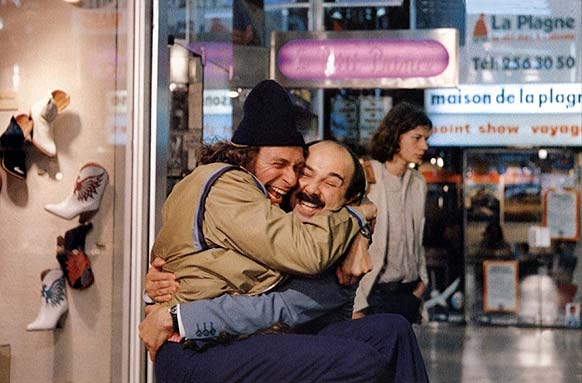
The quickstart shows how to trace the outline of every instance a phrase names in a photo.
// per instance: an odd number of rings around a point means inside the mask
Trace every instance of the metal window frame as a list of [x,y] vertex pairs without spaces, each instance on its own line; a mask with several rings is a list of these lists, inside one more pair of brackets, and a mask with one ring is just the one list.
[[138,333],[138,326],[144,315],[143,291],[145,274],[149,265],[148,256],[155,228],[155,223],[157,200],[162,200],[156,184],[157,163],[165,156],[157,154],[158,137],[167,131],[167,112],[157,107],[167,96],[160,84],[167,80],[159,66],[167,56],[163,48],[167,42],[159,40],[167,26],[156,21],[164,19],[165,7],[159,7],[159,1],[136,0],[128,3],[128,74],[128,127],[128,143],[125,154],[126,176],[124,195],[125,212],[123,217],[125,228],[123,239],[123,265],[126,275],[123,286],[122,311],[123,324],[122,334],[124,347],[122,352],[121,381],[135,383],[153,382],[153,369]]

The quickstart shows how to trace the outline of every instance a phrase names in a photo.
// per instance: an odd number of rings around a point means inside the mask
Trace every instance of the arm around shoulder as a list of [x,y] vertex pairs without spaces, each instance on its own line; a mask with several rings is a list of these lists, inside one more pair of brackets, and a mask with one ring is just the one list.
[[336,261],[347,251],[350,242],[360,229],[359,221],[362,217],[362,212],[356,208],[349,211],[344,208],[334,213],[327,212],[319,215],[310,222],[303,224],[291,214],[286,213],[271,203],[252,177],[242,172],[230,172],[219,179],[210,192],[206,201],[206,212],[204,218],[204,229],[207,241],[232,249],[268,266],[283,272],[302,274],[316,274],[324,270]]

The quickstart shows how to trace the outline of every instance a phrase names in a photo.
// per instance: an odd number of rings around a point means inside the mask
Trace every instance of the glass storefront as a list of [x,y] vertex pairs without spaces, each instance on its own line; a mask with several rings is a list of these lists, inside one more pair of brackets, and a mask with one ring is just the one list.
[[[139,373],[131,373],[129,366],[140,351],[130,351],[130,339],[137,338],[130,325],[131,294],[141,294],[141,287],[131,287],[130,270],[138,270],[130,256],[133,241],[129,222],[136,209],[132,205],[133,154],[135,115],[132,111],[143,96],[132,76],[139,72],[135,55],[143,37],[135,29],[135,16],[146,11],[132,2],[109,0],[23,0],[0,2],[0,122],[2,126],[2,170],[0,174],[0,215],[2,222],[0,233],[0,257],[3,265],[0,274],[0,307],[3,313],[0,322],[0,342],[3,369],[0,378],[3,382],[122,382]],[[141,56],[139,65],[148,66],[150,61]]]
[[[581,271],[576,260],[581,258],[580,234],[567,240],[552,238],[550,247],[535,247],[527,243],[529,227],[546,227],[546,180],[563,171],[560,164],[567,161],[570,187],[580,189],[580,143],[576,143],[582,123],[572,110],[539,114],[528,104],[515,115],[506,105],[500,105],[503,115],[492,106],[471,111],[462,105],[428,105],[441,97],[420,89],[290,89],[304,110],[303,132],[308,139],[333,138],[347,143],[362,155],[372,132],[386,112],[399,101],[406,100],[425,106],[435,125],[433,145],[420,169],[428,183],[425,236],[425,246],[431,283],[425,297],[426,307],[431,320],[454,322],[543,325],[565,325],[565,312],[577,298],[573,288],[580,285]],[[257,48],[254,58],[268,55],[272,31],[336,31],[440,28],[453,27],[460,31],[460,86],[447,100],[487,101],[486,90],[493,98],[502,91],[505,104],[510,92],[532,93],[527,97],[542,97],[552,91],[564,92],[562,105],[567,106],[566,94],[570,84],[536,88],[535,84],[545,82],[580,84],[580,64],[544,70],[525,67],[500,69],[497,64],[485,65],[484,52],[492,56],[499,54],[500,66],[510,50],[520,50],[531,54],[530,38],[558,40],[552,61],[579,60],[580,52],[573,43],[580,35],[566,33],[569,25],[580,21],[562,21],[562,30],[543,31],[521,19],[522,44],[509,41],[517,36],[511,29],[517,27],[516,15],[495,16],[488,10],[488,36],[478,35],[476,5],[467,10],[462,1],[433,2],[429,1],[404,2],[346,1],[262,1],[241,0],[226,3],[192,1],[175,6],[174,15],[185,11],[178,38],[187,40],[191,51],[206,54],[202,141],[229,137],[241,116],[242,102],[254,82],[270,76],[264,70],[264,59],[259,66],[251,62],[248,48]],[[484,159],[511,171],[499,176],[496,193],[500,193],[499,182],[504,182],[499,206],[493,208],[511,252],[498,260],[517,261],[515,291],[523,292],[522,279],[534,269],[538,275],[535,283],[552,280],[558,302],[551,322],[522,312],[523,296],[515,294],[514,308],[495,306],[485,294],[494,294],[491,283],[484,292],[483,262],[496,270],[490,259],[479,254],[478,247],[489,220],[475,219],[469,194],[478,192],[470,175],[473,167],[485,163]],[[570,129],[545,149],[541,129],[551,129],[552,120]],[[532,184],[509,183],[508,178],[523,162],[536,177]],[[552,2],[545,12],[558,18],[576,13]],[[509,125],[522,125],[523,136],[510,138]],[[547,160],[539,159],[538,149],[546,150]],[[244,73],[243,67],[257,68],[254,74]],[[540,261],[546,259],[543,264],[532,266],[531,259]],[[517,75],[523,83],[514,84]],[[498,23],[505,19],[505,30]],[[486,83],[490,88],[478,88]]]
[[[141,296],[148,251],[160,222],[161,204],[175,183],[195,167],[200,144],[230,137],[242,114],[242,105],[249,90],[260,80],[271,77],[271,32],[335,32],[456,27],[460,31],[460,83],[454,94],[418,89],[290,88],[305,140],[333,138],[346,142],[364,156],[370,135],[386,112],[401,99],[424,105],[435,124],[432,147],[420,169],[428,184],[424,242],[430,279],[425,303],[430,320],[487,324],[541,326],[572,326],[582,295],[582,256],[580,191],[582,187],[582,126],[576,89],[582,78],[579,23],[579,3],[549,2],[544,14],[527,15],[486,13],[482,16],[459,1],[380,1],[184,0],[159,2],[159,9],[145,1],[99,0],[0,1],[0,41],[4,49],[0,62],[0,121],[3,125],[0,215],[4,221],[0,234],[4,264],[0,277],[0,308],[13,314],[3,316],[0,331],[1,356],[9,355],[12,381],[74,381],[91,382],[144,381],[146,357],[135,330],[143,314]],[[80,227],[86,230],[88,221],[93,226],[83,239],[82,271],[91,274],[93,283],[81,291],[68,278],[56,255],[64,253],[58,237]],[[60,309],[48,331],[34,331],[49,290],[46,270],[61,270]],[[89,176],[108,181],[95,188],[98,199],[74,214],[68,203]]]
[[[477,149],[465,151],[464,181],[465,229],[465,257],[468,301],[467,314],[469,318],[480,323],[537,325],[544,326],[565,326],[579,286],[574,281],[574,272],[579,262],[579,226],[580,154],[572,150],[511,150]],[[511,267],[515,276],[503,280],[503,273],[508,272],[502,267]]]
[[[582,53],[579,48],[580,4],[549,1],[541,8],[527,11],[516,6],[496,10],[477,0],[466,7],[459,25],[465,32],[462,39],[459,84],[455,89],[433,89],[425,91],[425,106],[435,126],[430,142],[434,152],[442,152],[445,164],[454,163],[451,170],[455,176],[462,215],[455,214],[462,226],[464,273],[461,277],[465,288],[459,292],[457,301],[450,295],[447,310],[457,303],[464,304],[465,318],[472,323],[508,325],[547,326],[572,326],[572,311],[579,317],[582,247],[580,231],[580,205],[577,201],[582,185],[580,166],[582,143],[582,123],[580,101]],[[421,21],[443,22],[448,18],[436,9],[423,6]],[[433,317],[446,320],[445,309]],[[552,28],[541,29],[534,24],[545,23]]]

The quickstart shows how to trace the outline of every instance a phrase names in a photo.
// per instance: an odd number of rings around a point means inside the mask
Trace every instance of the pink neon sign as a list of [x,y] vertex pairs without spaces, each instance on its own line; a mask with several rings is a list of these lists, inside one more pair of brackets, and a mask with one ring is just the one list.
[[288,42],[279,49],[277,65],[280,72],[288,78],[296,80],[335,80],[389,78],[424,78],[436,76],[442,73],[449,66],[449,52],[439,41],[427,39],[422,40],[402,39],[344,39],[310,40],[300,39]]

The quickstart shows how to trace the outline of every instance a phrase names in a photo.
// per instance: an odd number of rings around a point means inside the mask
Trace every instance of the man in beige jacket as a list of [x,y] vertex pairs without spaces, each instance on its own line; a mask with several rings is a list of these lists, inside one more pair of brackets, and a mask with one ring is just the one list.
[[[275,156],[265,161],[260,160],[261,151],[265,154],[265,148],[261,147],[254,161],[248,163],[254,165],[253,177],[248,178],[245,172],[220,166],[213,167],[202,179],[213,183],[207,188],[193,183],[189,186],[200,189],[199,194],[186,195],[182,202],[193,201],[198,207],[192,214],[197,217],[203,211],[203,222],[196,220],[190,240],[186,236],[175,238],[169,232],[165,246],[178,251],[190,248],[201,248],[193,253],[193,257],[213,249],[219,242],[238,251],[250,251],[251,259],[267,270],[282,266],[285,271],[296,267],[309,272],[333,263],[325,252],[345,252],[333,244],[335,234],[319,236],[320,231],[335,231],[348,220],[352,219],[352,212],[322,213],[324,225],[317,222],[320,217],[315,217],[314,222],[307,225],[314,235],[302,236],[296,233],[303,228],[294,226],[292,230],[285,232],[285,220],[278,211],[273,211],[259,202],[258,196],[280,202],[282,196],[294,176],[289,172],[285,181],[277,176],[271,177],[272,183],[266,175],[275,175],[300,162],[294,159],[292,149],[285,157]],[[181,349],[180,345],[167,343],[160,349],[156,362],[156,377],[158,382],[175,381],[258,381],[266,379],[283,382],[323,380],[344,381],[349,377],[357,376],[362,382],[384,381],[391,359],[367,345],[371,327],[378,328],[377,322],[381,318],[371,318],[347,329],[329,329],[330,336],[275,335],[267,337],[256,337],[224,347],[216,347],[201,353],[189,353]],[[236,203],[212,205],[207,202],[214,193],[226,200],[230,197],[240,204],[255,204],[254,212],[266,212],[266,217],[273,224],[265,225],[258,222],[261,216],[249,215],[241,231],[241,244],[237,244],[225,235],[229,223],[231,227],[239,216],[228,212],[236,211]],[[266,259],[267,264],[258,263],[254,257],[266,257],[252,251],[266,250],[257,248],[253,240],[262,241],[261,236],[275,236],[274,244],[266,244],[266,249],[275,260]],[[211,250],[210,257],[201,260],[211,266],[225,266],[220,272],[236,274],[237,268],[219,262]],[[261,283],[261,269],[251,268],[239,280]],[[280,258],[274,245],[292,246],[281,251],[291,259]],[[232,192],[239,189],[229,189],[236,182],[242,183],[245,193]],[[281,232],[293,236],[291,241],[276,238]],[[212,331],[212,323],[201,328],[201,333]],[[217,286],[231,287],[221,282],[210,287],[220,292]],[[178,203],[165,212],[167,218],[170,212],[183,204]],[[225,177],[225,185],[218,184],[225,175],[237,175],[233,178]],[[308,242],[317,238],[316,243],[301,250]],[[227,209],[226,218],[220,217],[220,209]],[[392,327],[394,323],[381,319],[385,326]],[[246,289],[247,285],[241,282],[234,287]],[[244,163],[244,155],[236,157],[240,163]],[[294,254],[297,250],[304,253],[305,258]],[[304,350],[300,353],[291,353],[285,350]],[[264,191],[256,194],[250,187]],[[356,233],[360,230],[358,218],[356,223]],[[323,253],[313,257],[312,251]],[[219,211],[210,215],[210,209]],[[174,330],[178,327],[172,320]],[[249,115],[245,107],[245,118]],[[258,363],[260,369],[252,367]]]
[[[302,137],[295,128],[291,104],[285,91],[276,82],[268,80],[255,87],[245,102],[244,118],[232,138],[232,143],[217,143],[202,159],[202,164],[176,185],[164,205],[162,212],[163,224],[152,248],[152,258],[160,257],[165,260],[164,270],[174,273],[180,285],[169,305],[197,299],[212,298],[225,293],[253,295],[268,291],[281,282],[285,274],[312,275],[321,273],[346,253],[352,240],[365,225],[368,211],[375,212],[372,208],[338,206],[314,217],[307,225],[278,207],[286,194],[296,185],[298,173],[303,168],[305,144]],[[246,163],[240,161],[242,153],[247,153]]]

